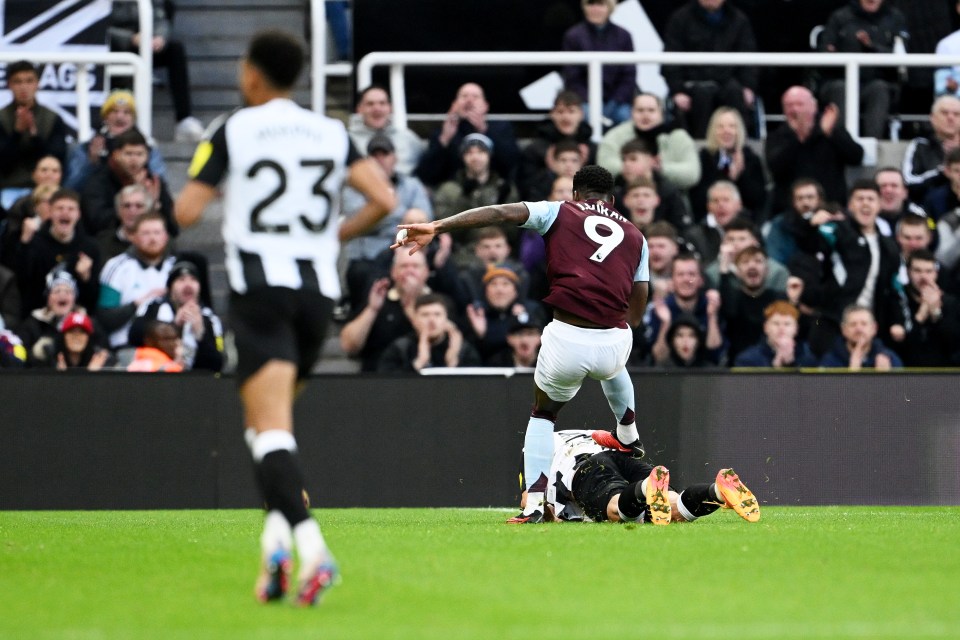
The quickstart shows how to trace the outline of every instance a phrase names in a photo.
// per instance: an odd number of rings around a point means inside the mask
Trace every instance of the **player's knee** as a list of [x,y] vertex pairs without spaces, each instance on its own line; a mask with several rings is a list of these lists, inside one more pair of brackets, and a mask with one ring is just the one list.
[[552,422],[556,422],[557,418],[557,412],[548,408],[542,408],[535,406],[531,412],[531,416],[535,418],[543,419],[548,420]]

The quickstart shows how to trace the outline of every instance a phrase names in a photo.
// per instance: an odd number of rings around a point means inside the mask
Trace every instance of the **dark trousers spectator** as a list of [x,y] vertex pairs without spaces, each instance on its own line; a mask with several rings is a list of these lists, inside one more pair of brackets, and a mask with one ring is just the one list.
[[751,110],[745,103],[743,93],[743,86],[734,77],[721,84],[713,80],[701,81],[690,81],[684,83],[684,92],[691,97],[691,106],[688,112],[679,112],[682,124],[692,137],[699,139],[705,139],[710,117],[719,106],[727,106],[738,110],[747,126],[749,135],[756,136],[754,129],[750,124],[753,119]]
[[[875,79],[861,84],[860,91],[861,136],[866,137],[882,138],[886,137],[887,121],[889,117],[891,104],[891,87],[885,80]],[[834,103],[840,108],[839,122],[845,122],[845,80],[831,80],[824,85],[821,91],[821,104]]]

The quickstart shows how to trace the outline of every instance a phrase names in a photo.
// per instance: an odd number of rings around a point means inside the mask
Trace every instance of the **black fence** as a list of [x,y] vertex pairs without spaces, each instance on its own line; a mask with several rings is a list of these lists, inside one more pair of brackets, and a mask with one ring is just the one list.
[[[710,480],[721,467],[733,466],[764,504],[960,504],[960,377],[949,374],[674,374],[647,372],[634,374],[640,429],[651,458],[670,467],[674,485]],[[0,509],[122,509],[256,507],[258,502],[233,379],[194,375],[17,373],[0,375]],[[532,398],[532,377],[390,377],[322,376],[312,380],[297,404],[297,437],[315,507],[511,506],[517,504],[523,433]],[[558,428],[610,428],[614,422],[597,383],[589,381],[562,413]]]

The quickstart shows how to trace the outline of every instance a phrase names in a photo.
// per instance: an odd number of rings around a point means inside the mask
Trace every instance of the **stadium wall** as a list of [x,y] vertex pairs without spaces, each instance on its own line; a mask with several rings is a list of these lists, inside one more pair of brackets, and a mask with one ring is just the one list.
[[[710,480],[721,467],[734,466],[764,504],[908,504],[960,505],[960,401],[955,374],[694,374],[634,373],[641,430],[651,458],[670,467],[675,485]],[[12,373],[0,376],[0,509],[125,509],[255,507],[258,503],[250,461],[241,436],[239,407],[233,379],[195,375]],[[323,376],[312,380],[297,405],[298,439],[315,507],[512,506],[518,501],[517,478],[532,382],[531,376],[402,378],[373,376]],[[561,428],[610,427],[612,422],[598,384],[589,381],[561,415]]]

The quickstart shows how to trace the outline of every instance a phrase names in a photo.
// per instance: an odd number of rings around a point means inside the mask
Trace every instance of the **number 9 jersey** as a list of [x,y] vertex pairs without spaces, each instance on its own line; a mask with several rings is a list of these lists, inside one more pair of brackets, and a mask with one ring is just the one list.
[[226,263],[231,289],[240,294],[266,286],[314,290],[333,300],[340,299],[340,285],[336,264],[339,251],[338,233],[340,192],[349,164],[360,158],[341,122],[305,109],[288,99],[278,98],[259,106],[242,108],[214,122],[196,151],[188,172],[189,177],[214,187],[224,182],[224,216],[222,230],[225,243]]
[[579,202],[524,202],[530,214],[522,227],[535,230],[543,236],[546,248],[546,262],[549,291],[543,302],[608,328],[627,328],[626,317],[634,282],[649,282],[649,262],[647,244],[644,237],[632,222],[602,200],[588,200]]

